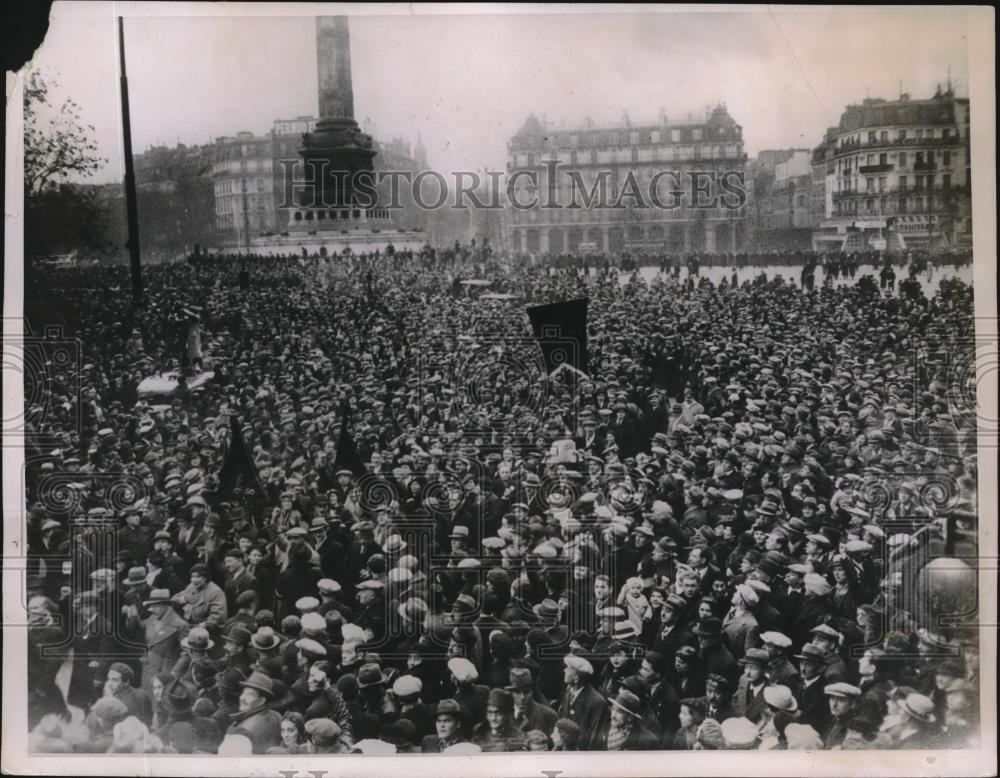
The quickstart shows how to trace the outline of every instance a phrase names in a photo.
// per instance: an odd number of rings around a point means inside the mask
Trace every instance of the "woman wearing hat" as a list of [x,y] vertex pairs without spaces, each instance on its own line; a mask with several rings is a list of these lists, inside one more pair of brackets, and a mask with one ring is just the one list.
[[643,715],[641,702],[638,696],[623,688],[616,697],[610,700],[607,731],[602,741],[604,747],[597,750],[618,751],[636,751],[657,750],[662,747],[658,738],[642,724]]
[[679,720],[680,727],[673,737],[668,739],[665,745],[672,750],[692,750],[697,740],[698,729],[706,717],[707,707],[704,699],[693,697],[681,699],[680,704]]
[[639,662],[633,657],[634,651],[630,647],[620,640],[616,640],[610,643],[608,661],[603,667],[599,679],[595,685],[599,693],[606,699],[611,699],[616,695],[624,679],[634,674],[638,669]]
[[950,745],[941,743],[941,730],[934,713],[934,703],[928,696],[914,692],[902,696],[898,703],[899,714],[897,723],[880,734],[876,742],[880,748],[933,750]]

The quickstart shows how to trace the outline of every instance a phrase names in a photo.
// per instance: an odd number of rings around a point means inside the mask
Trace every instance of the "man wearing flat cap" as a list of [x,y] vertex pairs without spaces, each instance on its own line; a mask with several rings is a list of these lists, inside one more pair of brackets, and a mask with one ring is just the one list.
[[573,721],[580,727],[581,737],[578,746],[580,750],[597,750],[600,745],[600,736],[607,714],[607,702],[592,686],[593,667],[586,659],[573,655],[568,655],[563,658],[565,687],[557,709],[559,716]]
[[784,685],[797,694],[801,681],[799,672],[789,659],[788,654],[792,644],[791,639],[782,633],[774,631],[761,632],[760,639],[769,657],[767,676],[770,683],[776,685]]
[[861,694],[861,689],[845,682],[838,682],[824,686],[824,693],[827,697],[831,715],[831,725],[824,738],[824,747],[828,749],[839,747],[842,743]]

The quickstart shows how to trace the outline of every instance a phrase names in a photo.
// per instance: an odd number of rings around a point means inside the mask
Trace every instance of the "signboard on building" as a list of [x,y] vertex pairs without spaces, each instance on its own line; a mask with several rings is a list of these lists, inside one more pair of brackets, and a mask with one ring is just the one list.
[[857,229],[885,229],[887,225],[885,219],[867,219],[863,220],[856,220],[853,226]]

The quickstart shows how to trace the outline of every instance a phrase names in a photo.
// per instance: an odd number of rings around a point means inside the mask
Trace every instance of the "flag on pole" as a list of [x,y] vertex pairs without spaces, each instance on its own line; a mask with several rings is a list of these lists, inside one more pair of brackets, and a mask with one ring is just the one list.
[[587,317],[589,298],[579,298],[562,302],[527,307],[527,311],[534,333],[544,358],[547,372],[551,374],[557,370],[569,369],[576,373],[585,375],[588,365],[587,342]]
[[350,417],[348,405],[346,400],[342,407],[342,417],[340,433],[337,440],[334,466],[336,470],[345,469],[349,470],[358,478],[367,472],[349,428]]
[[259,479],[257,471],[243,437],[242,430],[238,418],[234,415],[231,421],[231,437],[219,478],[219,485],[216,494],[222,496],[256,497],[265,494]]

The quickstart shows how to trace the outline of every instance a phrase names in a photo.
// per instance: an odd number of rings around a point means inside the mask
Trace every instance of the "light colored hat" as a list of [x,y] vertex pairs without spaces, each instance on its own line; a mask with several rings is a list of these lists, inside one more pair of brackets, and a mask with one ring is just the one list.
[[479,676],[478,670],[471,661],[463,657],[453,657],[447,661],[447,666],[449,670],[459,682],[471,682],[477,680]]
[[934,721],[934,703],[930,698],[922,694],[916,693],[911,693],[899,703],[902,709],[910,716],[924,723],[929,723]]
[[371,756],[378,755],[391,755],[396,753],[396,748],[394,745],[381,740],[369,738],[362,740],[355,744],[354,751],[360,751],[360,753]]
[[334,594],[343,590],[341,586],[336,580],[326,578],[318,581],[317,586],[318,591],[322,594]]
[[770,644],[780,648],[789,648],[792,644],[791,639],[782,633],[774,631],[769,631],[760,634],[760,639],[766,644]]
[[419,695],[422,690],[422,683],[420,679],[412,675],[403,675],[396,679],[392,687],[392,692],[398,697],[407,697]]
[[253,752],[253,747],[252,742],[247,736],[239,734],[226,734],[217,750],[217,755],[234,757],[251,756]]
[[315,633],[326,631],[326,619],[318,613],[314,612],[310,612],[301,617],[301,626],[303,631]]
[[441,753],[457,756],[478,754],[483,752],[480,746],[467,741],[454,744],[445,748]]
[[838,682],[824,687],[824,694],[828,696],[834,696],[846,698],[856,698],[860,696],[861,692],[860,688],[844,682]]
[[341,633],[345,643],[352,642],[357,642],[367,640],[366,631],[358,625],[351,623],[344,623],[341,628]]
[[793,722],[788,724],[785,729],[785,736],[789,750],[823,750],[823,740],[812,726]]
[[819,596],[823,596],[829,593],[832,587],[823,576],[815,573],[808,573],[804,576],[803,585],[806,590]]
[[563,660],[567,667],[571,667],[578,671],[578,672],[589,676],[593,674],[594,669],[590,662],[579,656],[570,654],[564,657]]
[[314,597],[307,596],[298,599],[295,603],[295,607],[301,614],[305,614],[318,608],[320,604],[319,600]]
[[798,710],[798,704],[789,687],[782,685],[775,685],[773,686],[765,686],[763,692],[763,696],[768,705],[783,711],[792,712]]
[[726,742],[727,747],[735,749],[752,749],[758,741],[759,735],[758,727],[751,721],[743,716],[739,718],[729,718],[721,723],[722,734]]
[[319,642],[309,638],[302,638],[296,641],[295,646],[303,653],[315,657],[325,657],[327,653],[325,647]]
[[753,588],[746,584],[740,584],[736,585],[736,592],[747,606],[756,606],[759,602],[759,598],[756,592]]

